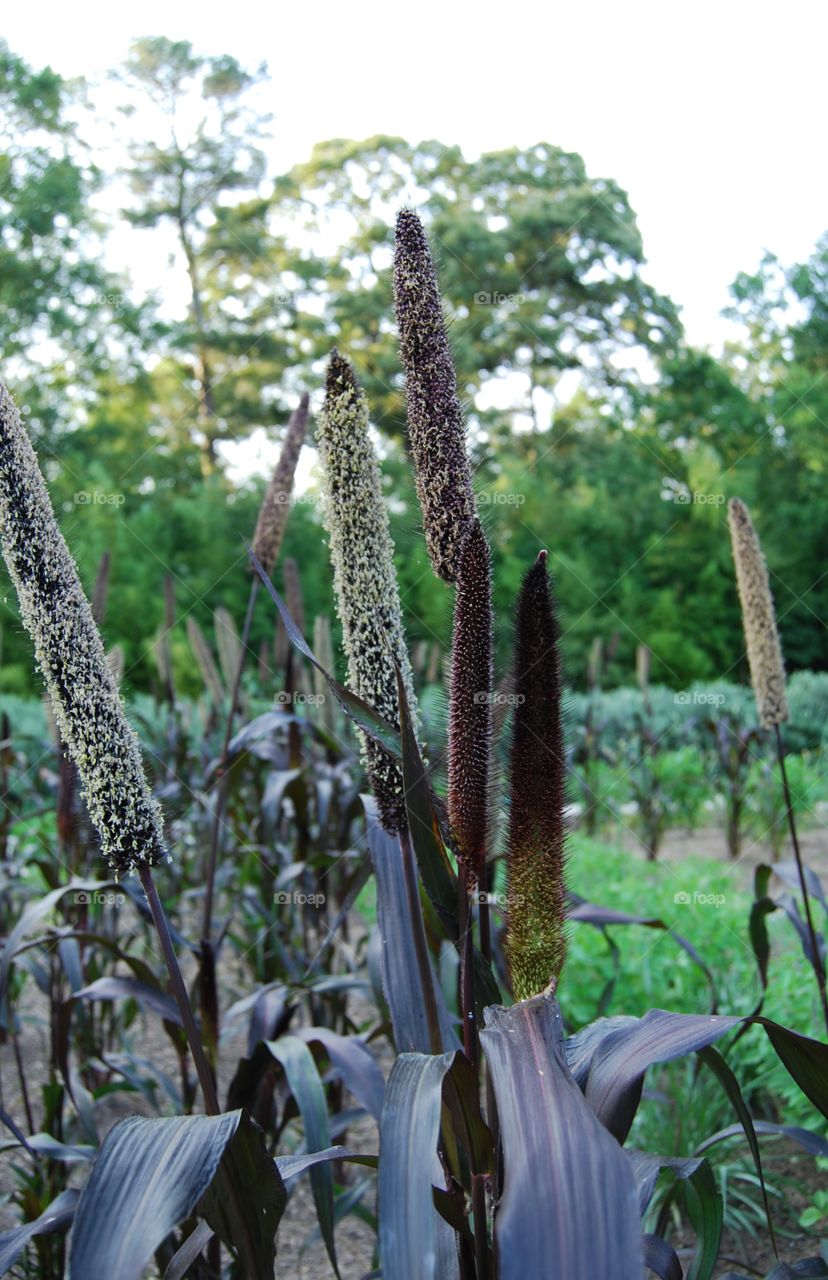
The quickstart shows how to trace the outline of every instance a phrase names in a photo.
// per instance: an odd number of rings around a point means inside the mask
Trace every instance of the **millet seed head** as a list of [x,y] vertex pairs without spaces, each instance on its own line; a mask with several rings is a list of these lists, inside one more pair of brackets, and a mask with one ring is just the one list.
[[8,390],[0,383],[0,532],[3,554],[19,599],[22,620],[33,641],[37,663],[46,684],[63,742],[76,766],[92,823],[100,836],[103,852],[117,873],[126,876],[140,864],[153,865],[167,856],[160,809],[148,786],[137,738],[128,723],[110,664],[72,557],[60,531],[32,446]]
[[463,537],[476,511],[470,464],[466,447],[464,418],[457,390],[457,381],[433,259],[423,225],[414,210],[404,209],[397,216],[394,273],[394,293],[401,354],[406,383],[409,435],[427,548],[436,575],[452,583],[456,580]]
[[[416,728],[417,714],[410,664],[405,642],[401,609],[386,507],[382,495],[379,465],[369,434],[368,404],[349,362],[334,350],[327,369],[325,403],[317,424],[317,440],[324,476],[325,522],[329,537],[337,610],[342,626],[350,687],[391,723],[399,725],[398,697],[394,658],[399,666]],[[401,768],[390,752],[362,733],[363,758],[384,827],[394,833],[405,829],[406,819]]]
[[786,720],[789,714],[783,657],[767,568],[760,544],[747,507],[741,500],[734,498],[729,503],[728,516],[751,678],[761,725],[768,730]]

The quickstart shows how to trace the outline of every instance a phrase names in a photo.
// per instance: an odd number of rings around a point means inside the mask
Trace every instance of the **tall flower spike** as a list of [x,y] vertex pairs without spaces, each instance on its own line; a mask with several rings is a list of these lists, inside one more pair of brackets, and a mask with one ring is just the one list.
[[452,583],[456,579],[463,536],[476,511],[469,460],[466,448],[464,422],[434,263],[423,226],[414,210],[405,209],[397,215],[394,290],[401,356],[406,378],[409,434],[415,468],[417,492],[422,511],[427,548],[436,575]]
[[565,955],[564,913],[565,761],[561,709],[562,679],[558,628],[546,562],[547,553],[542,551],[524,579],[518,602],[516,630],[514,729],[511,751],[510,802],[507,851],[508,905],[507,951],[515,996],[519,1000],[538,994],[559,978]]
[[[308,420],[309,397],[305,392],[290,419],[279,459],[262,501],[253,538],[252,549],[267,575],[271,575],[277,559],[288,518],[296,468],[306,433]],[[253,573],[251,560],[248,566]]]
[[[368,405],[349,362],[333,351],[328,368],[325,405],[317,423],[317,439],[324,475],[326,527],[329,535],[338,616],[341,620],[350,687],[392,723],[399,724],[397,685],[393,657],[401,670],[409,704],[416,725],[416,710],[409,659],[407,653],[387,513],[382,497],[379,465],[369,435]],[[407,827],[401,771],[394,757],[367,736],[362,735],[364,761],[383,827],[395,833]]]
[[747,508],[741,500],[734,498],[729,503],[728,515],[751,677],[761,725],[768,730],[786,720],[789,714],[782,652],[767,569],[759,541]]
[[100,837],[104,854],[118,873],[126,876],[139,864],[152,865],[166,857],[160,809],[150,790],[142,763],[138,741],[128,723],[91,609],[83,592],[74,561],[59,530],[36,457],[17,410],[5,387],[0,383],[0,535],[4,557],[19,598],[22,621],[33,639],[36,658],[50,695],[61,736],[77,768],[90,817]]
[[448,810],[450,827],[457,855],[463,862],[474,881],[479,879],[485,862],[488,819],[488,786],[490,749],[492,734],[493,626],[491,552],[480,522],[474,519],[464,539],[459,557],[455,600],[450,683],[448,745]]

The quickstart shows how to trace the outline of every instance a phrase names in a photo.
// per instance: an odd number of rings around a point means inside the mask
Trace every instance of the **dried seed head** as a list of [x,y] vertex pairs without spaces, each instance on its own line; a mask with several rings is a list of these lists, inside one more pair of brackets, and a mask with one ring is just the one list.
[[208,692],[215,706],[220,706],[224,698],[224,688],[212,652],[202,629],[194,617],[188,615],[186,622],[187,635],[203,681]]
[[410,441],[427,547],[435,573],[447,581],[455,582],[463,536],[476,509],[465,439],[465,428],[434,264],[425,232],[416,212],[405,209],[397,218],[394,276],[394,292],[402,362],[405,370]]
[[160,809],[150,791],[142,763],[138,741],[128,723],[91,609],[84,595],[74,561],[59,530],[37,460],[15,406],[5,387],[0,384],[0,535],[4,556],[19,599],[22,622],[32,637],[37,662],[48,689],[61,736],[78,771],[91,820],[99,834],[104,853],[118,874],[128,875],[139,864],[152,865],[166,857]]
[[515,664],[515,706],[511,758],[510,799],[507,853],[508,891],[507,951],[515,996],[521,1000],[541,992],[560,977],[565,955],[564,913],[565,759],[561,707],[562,680],[558,627],[546,564],[546,552],[542,552],[525,576],[518,601]]
[[[406,646],[386,508],[383,502],[379,466],[369,435],[368,404],[349,363],[334,350],[328,367],[325,405],[317,423],[317,439],[324,476],[325,522],[329,537],[338,615],[341,620],[350,687],[393,724],[399,724],[397,685],[393,658],[399,664],[415,726],[417,713]],[[405,829],[406,820],[401,770],[394,757],[372,740],[361,734],[364,760],[383,826],[392,833]]]
[[219,605],[214,609],[214,632],[222,678],[227,689],[233,690],[242,655],[241,640],[233,617],[225,606]]
[[488,795],[489,761],[492,732],[493,629],[491,552],[480,522],[475,519],[465,535],[459,556],[455,600],[450,682],[448,739],[448,816],[456,852],[474,881],[479,878],[485,861],[488,824]]
[[750,670],[760,721],[764,728],[771,728],[786,720],[789,714],[783,657],[767,569],[759,541],[747,508],[743,502],[734,498],[729,502],[728,515]]
[[[303,394],[299,405],[290,418],[281,453],[260,508],[252,545],[253,551],[268,576],[272,574],[282,542],[288,518],[296,468],[307,430],[309,399],[308,394]],[[248,567],[254,572],[251,560]]]

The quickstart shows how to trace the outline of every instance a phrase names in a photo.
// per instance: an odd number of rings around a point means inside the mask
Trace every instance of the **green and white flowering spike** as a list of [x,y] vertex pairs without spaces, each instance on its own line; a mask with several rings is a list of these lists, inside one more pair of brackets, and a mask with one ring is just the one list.
[[111,668],[78,575],[77,567],[60,532],[35,454],[16,407],[6,388],[0,383],[0,539],[5,560],[18,595],[22,620],[33,640],[36,659],[48,690],[62,738],[78,770],[84,797],[107,859],[119,875],[128,875],[140,864],[152,865],[167,857],[160,808],[151,793],[142,763],[138,740],[128,723]]
[[[329,537],[338,615],[342,624],[350,687],[395,726],[399,722],[397,685],[393,658],[399,666],[416,728],[417,716],[410,664],[406,648],[388,517],[382,496],[379,464],[369,437],[369,417],[366,399],[349,362],[333,351],[328,368],[325,405],[318,419],[316,436],[324,474],[325,522]],[[397,833],[407,827],[400,764],[382,747],[362,733],[363,758],[384,828]]]

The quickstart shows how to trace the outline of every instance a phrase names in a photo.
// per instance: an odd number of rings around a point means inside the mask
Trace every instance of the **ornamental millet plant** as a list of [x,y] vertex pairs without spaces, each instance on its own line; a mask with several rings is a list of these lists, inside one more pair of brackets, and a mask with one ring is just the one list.
[[21,618],[33,641],[36,660],[47,687],[64,744],[77,769],[90,818],[100,838],[103,852],[118,877],[137,872],[145,889],[209,1112],[219,1112],[214,1086],[172,944],[167,921],[151,876],[152,867],[168,857],[160,809],[151,792],[142,763],[138,740],[128,722],[113,673],[107,661],[101,637],[79,579],[77,567],[61,533],[33,449],[14,402],[4,385],[0,382],[0,537],[4,558],[19,599]]
[[562,680],[558,627],[544,550],[540,552],[534,565],[526,572],[518,599],[515,644],[515,705],[510,758],[510,796],[506,861],[508,917],[506,949],[516,999],[525,999],[557,985],[564,961],[564,855],[565,755],[561,714]]
[[405,375],[409,437],[427,548],[435,573],[449,582],[456,581],[463,537],[476,511],[470,464],[466,449],[464,420],[433,258],[424,228],[415,211],[404,208],[397,217],[394,268],[394,293],[401,357]]
[[[350,686],[392,724],[399,724],[399,701],[395,665],[400,672],[415,728],[417,717],[411,669],[405,641],[392,544],[376,454],[369,436],[368,403],[349,362],[334,350],[328,366],[324,407],[318,418],[316,437],[324,476],[324,519],[329,538],[337,610],[342,626]],[[383,827],[394,835],[408,828],[400,765],[383,746],[361,733],[364,762]]]
[[450,669],[448,744],[448,810],[451,834],[456,854],[465,869],[470,885],[485,883],[489,798],[489,762],[492,734],[493,628],[491,552],[481,524],[476,518],[470,525],[463,539],[458,563]]
[[45,681],[64,743],[78,770],[90,818],[100,837],[103,853],[119,877],[131,874],[139,865],[152,866],[167,857],[160,809],[150,790],[142,763],[138,739],[128,723],[97,625],[80,583],[77,568],[60,531],[38,463],[14,402],[5,387],[0,384],[0,517],[3,554],[19,599],[21,618],[32,639],[37,663]]
[[817,981],[825,1026],[828,1033],[828,993],[826,989],[826,972],[813,920],[811,904],[797,833],[785,761],[785,753],[780,726],[789,716],[783,655],[767,566],[747,506],[737,497],[728,503],[728,519],[750,671],[760,722],[764,728],[774,733],[789,827],[810,943],[813,969]]
[[[280,455],[261,504],[252,543],[252,550],[267,575],[272,574],[282,543],[290,509],[290,500],[293,489],[296,469],[307,430],[309,406],[309,396],[305,392],[290,419]],[[255,583],[259,582],[251,560],[247,562]]]
[[[447,805],[451,838],[464,886],[486,885],[489,762],[492,736],[493,626],[490,549],[476,512],[462,411],[434,262],[424,228],[414,210],[402,210],[397,219],[394,282],[396,312],[408,402],[408,427],[426,541],[435,573],[456,585],[449,705]],[[518,603],[515,666],[515,700],[507,856],[508,881],[507,950],[515,996],[521,1000],[556,985],[564,959],[564,813],[565,759],[561,721],[562,685],[557,625],[544,552],[525,576]],[[481,895],[480,923],[483,952],[488,954],[488,916],[485,895]],[[471,979],[466,973],[464,1022],[472,1002]],[[465,969],[469,969],[471,954],[467,945]],[[461,917],[461,933],[469,929]]]
[[433,255],[422,222],[412,209],[403,209],[397,218],[394,269],[394,294],[402,364],[405,372],[408,429],[426,544],[435,574],[456,586],[450,683],[448,743],[448,814],[454,847],[470,886],[484,879],[488,809],[488,776],[492,721],[491,709],[493,630],[491,555],[483,528],[477,516],[464,420]]
[[760,722],[765,729],[773,729],[789,717],[784,664],[767,568],[758,538],[746,505],[735,497],[728,505],[728,518],[750,670]]

